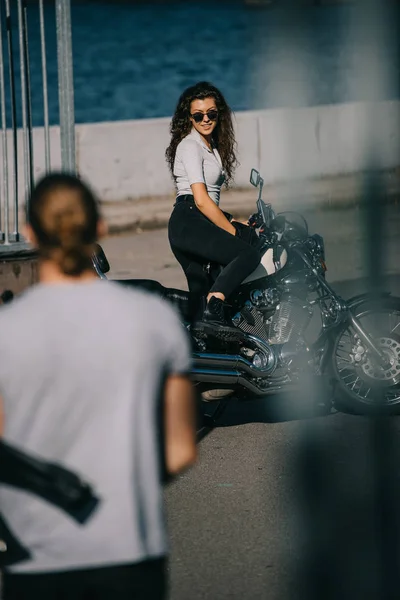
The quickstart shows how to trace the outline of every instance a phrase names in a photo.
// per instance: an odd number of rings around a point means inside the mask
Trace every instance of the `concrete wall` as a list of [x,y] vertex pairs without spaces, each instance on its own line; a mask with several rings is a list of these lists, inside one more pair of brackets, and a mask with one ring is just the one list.
[[[298,109],[277,109],[254,112],[240,112],[235,115],[240,165],[235,180],[236,187],[247,187],[251,168],[255,167],[260,170],[267,184],[271,184],[301,179],[346,174],[362,171],[366,166],[365,142],[368,135],[372,136],[374,147],[379,158],[379,167],[386,170],[400,165],[400,102],[393,101],[374,104],[354,103]],[[169,118],[78,125],[76,129],[78,171],[89,180],[104,201],[115,201],[173,194],[174,188],[163,156],[169,141]],[[34,129],[35,177],[44,172],[44,142],[43,129]],[[60,167],[59,128],[54,126],[51,130],[52,168]],[[24,190],[22,143],[20,144],[19,159],[20,168],[19,194],[22,201]],[[11,133],[9,139],[9,169],[11,173]],[[2,167],[2,158],[0,153],[0,176]]]

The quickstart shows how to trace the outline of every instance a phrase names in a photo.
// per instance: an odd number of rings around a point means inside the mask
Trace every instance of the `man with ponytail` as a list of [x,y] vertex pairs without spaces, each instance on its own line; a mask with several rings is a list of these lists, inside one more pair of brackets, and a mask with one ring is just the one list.
[[95,197],[87,185],[73,175],[53,173],[40,180],[31,194],[26,235],[37,249],[39,257],[39,283],[0,308],[0,433],[5,441],[34,456],[65,466],[91,484],[100,500],[99,507],[87,523],[80,525],[59,509],[41,499],[20,490],[0,486],[0,512],[16,538],[30,554],[30,558],[8,567],[3,576],[3,600],[59,599],[124,600],[160,600],[165,597],[168,544],[162,505],[163,467],[173,476],[193,463],[196,457],[194,405],[192,388],[188,375],[190,368],[189,342],[172,307],[153,296],[98,279],[92,268],[91,257],[97,238],[106,232]]

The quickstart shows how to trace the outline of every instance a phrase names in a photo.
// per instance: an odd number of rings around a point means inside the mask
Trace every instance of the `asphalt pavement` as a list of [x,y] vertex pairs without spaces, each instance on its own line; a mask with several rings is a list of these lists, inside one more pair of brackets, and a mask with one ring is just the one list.
[[[340,413],[317,417],[304,391],[284,401],[278,397],[244,403],[232,401],[219,419],[218,424],[201,442],[199,463],[166,489],[167,514],[171,539],[170,579],[171,589],[170,600],[340,600],[381,600],[400,597],[398,574],[400,570],[396,554],[400,524],[397,508],[400,500],[399,469],[399,418],[377,420]],[[329,280],[346,299],[368,288],[365,252],[369,240],[363,229],[364,213],[359,208],[309,213],[310,229],[325,236]],[[105,240],[103,245],[112,267],[111,278],[154,278],[169,286],[185,287],[184,278],[169,249],[166,231],[162,229],[134,235],[117,236]],[[400,296],[398,256],[399,252],[400,215],[396,204],[386,208],[384,257],[385,287]],[[382,538],[382,525],[386,527],[386,538]],[[383,584],[392,594],[384,595]]]

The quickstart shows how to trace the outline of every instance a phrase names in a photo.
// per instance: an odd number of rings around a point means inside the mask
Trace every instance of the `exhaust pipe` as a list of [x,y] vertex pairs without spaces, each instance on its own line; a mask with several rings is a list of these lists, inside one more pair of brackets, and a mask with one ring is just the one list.
[[242,386],[256,396],[265,396],[275,394],[283,389],[281,388],[283,387],[287,388],[287,386],[281,386],[277,385],[266,390],[261,388],[253,382],[249,380],[241,373],[237,371],[206,369],[195,368],[190,371],[195,382],[214,383],[221,387],[234,388],[237,386]]
[[[281,389],[279,385],[267,390],[263,389],[250,379],[264,379],[271,375],[276,369],[278,362],[278,357],[274,349],[261,339],[251,335],[247,335],[247,345],[254,348],[255,353],[252,361],[240,355],[233,355],[195,352],[193,355],[194,362],[192,372],[192,376],[195,382],[203,382],[209,384],[215,384],[219,387],[233,388],[237,385],[245,388],[255,395],[260,396],[275,393]],[[256,359],[258,364],[254,363]]]
[[237,371],[233,371],[223,370],[219,371],[211,369],[202,369],[194,368],[192,371],[192,375],[195,382],[202,383],[214,383],[218,385],[218,387],[231,389],[238,385],[244,387],[257,397],[264,396],[273,395],[283,391],[289,392],[298,389],[294,384],[286,383],[276,384],[266,389],[263,389],[253,382],[248,380],[244,375]]
[[214,354],[208,353],[193,353],[194,363],[194,367],[200,369],[227,369],[232,372],[245,373],[253,377],[259,377],[263,378],[272,374],[276,367],[277,361],[275,354],[270,348],[268,354],[264,353],[258,355],[263,366],[257,366],[252,362],[239,355]]

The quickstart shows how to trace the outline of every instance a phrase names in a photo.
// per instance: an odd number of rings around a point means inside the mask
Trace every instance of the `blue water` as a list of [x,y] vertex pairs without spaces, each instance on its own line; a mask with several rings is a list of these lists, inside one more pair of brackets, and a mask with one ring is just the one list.
[[[364,99],[362,91],[357,85],[358,61],[363,50],[362,44],[352,39],[351,30],[355,7],[343,5],[305,8],[299,15],[303,23],[287,24],[284,13],[277,9],[248,7],[242,1],[217,3],[204,1],[162,4],[120,4],[112,2],[88,2],[72,3],[75,100],[76,119],[77,123],[160,117],[171,115],[179,95],[185,87],[203,79],[210,80],[222,90],[235,111],[288,105],[292,100],[280,91],[287,77],[284,59],[279,51],[284,34],[287,30],[293,43],[292,53],[303,48],[303,68],[298,78],[306,78],[308,91],[301,104],[310,105],[327,104]],[[32,4],[28,10],[33,123],[39,126],[43,121],[43,107],[38,8]],[[51,124],[58,123],[57,69],[54,6],[45,5],[50,115]],[[390,42],[383,59],[399,77],[396,44]],[[13,29],[17,80],[19,75],[17,15],[13,14]],[[397,90],[380,92],[380,100],[397,96]],[[10,125],[10,110],[8,76],[6,71],[7,111]],[[7,67],[6,36],[3,29],[3,49]],[[20,106],[18,102],[18,117],[20,122]]]

